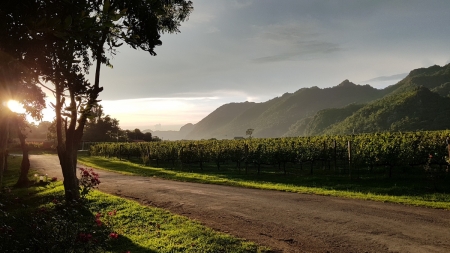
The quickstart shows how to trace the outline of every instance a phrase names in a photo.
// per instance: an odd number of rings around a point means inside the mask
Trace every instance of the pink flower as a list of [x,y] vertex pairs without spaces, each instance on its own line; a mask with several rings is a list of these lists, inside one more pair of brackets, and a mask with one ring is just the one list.
[[88,233],[89,234],[81,233],[78,236],[77,241],[85,242],[89,242],[88,241],[92,240],[92,235]]
[[95,220],[95,221],[97,225],[98,226],[102,226],[102,221],[98,219]]
[[113,239],[117,239],[119,235],[117,233],[113,232],[112,231],[109,235],[110,238]]
[[100,184],[100,181],[96,178],[92,178],[91,181],[91,183],[95,185]]

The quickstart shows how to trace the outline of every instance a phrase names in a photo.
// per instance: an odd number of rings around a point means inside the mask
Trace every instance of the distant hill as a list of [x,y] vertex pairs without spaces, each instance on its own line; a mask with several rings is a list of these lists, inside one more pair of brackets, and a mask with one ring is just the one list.
[[425,87],[431,90],[436,88],[446,83],[450,82],[450,63],[442,67],[437,65],[426,68],[421,68],[413,70],[403,79],[396,84],[388,87],[384,89],[386,95],[391,94],[404,92],[413,88],[421,86]]
[[347,106],[342,108],[331,108],[322,110],[315,114],[315,116],[309,118],[303,119],[292,125],[289,130],[284,136],[286,137],[299,136],[311,136],[323,134],[329,127],[339,123],[355,113],[357,111],[366,105],[360,104],[351,104]]
[[153,131],[149,129],[147,129],[143,130],[144,133],[148,132],[152,133],[152,136],[157,137],[158,137],[163,140],[179,140],[186,139],[187,134],[189,134],[192,130],[194,126],[192,123],[188,123],[180,128],[180,130],[178,131],[168,130],[170,131],[158,130]]
[[450,64],[442,67],[437,65],[413,70],[402,80],[384,89],[376,89],[368,85],[358,85],[346,80],[334,87],[321,89],[317,87],[305,88],[300,89],[293,93],[286,93],[279,97],[260,103],[247,102],[241,103],[233,103],[222,105],[199,122],[186,128],[183,135],[187,139],[231,139],[238,136],[244,136],[248,128],[254,129],[253,136],[259,137],[304,136],[337,133],[388,131],[403,131],[449,129],[450,125],[445,116],[448,110],[450,95]]
[[365,106],[357,111],[349,117],[339,123],[332,126],[322,133],[333,134],[354,133],[363,133],[385,131],[405,131],[428,130],[438,130],[450,128],[450,97],[443,97],[436,93],[432,92],[426,87],[420,86],[408,91],[394,94]]
[[353,115],[344,121],[328,126],[328,130],[316,133],[316,134],[333,133],[365,132],[388,131],[407,131],[448,129],[450,126],[446,120],[445,115],[447,108],[448,98],[450,95],[450,63],[442,67],[436,65],[426,68],[421,68],[413,70],[402,80],[395,84],[384,89],[385,97],[379,101],[367,104]]
[[[189,134],[185,137],[188,139],[207,139],[215,137],[221,134],[222,138],[226,138],[227,136],[223,136],[221,129],[226,125],[248,109],[253,107],[256,103],[248,102],[242,103],[232,103],[223,105],[218,108],[206,117],[196,124]],[[231,137],[231,135],[227,137]]]
[[444,97],[450,97],[450,82],[447,82],[437,87],[432,88],[431,91],[432,91]]
[[253,137],[279,137],[287,133],[292,125],[302,119],[313,116],[320,110],[328,108],[343,107],[352,103],[367,103],[383,96],[383,92],[368,85],[358,85],[346,80],[334,87],[330,88],[321,89],[317,87],[307,88],[303,88],[293,93],[286,93],[280,97],[277,97],[263,103],[235,103],[224,105],[220,107],[194,126],[193,131],[186,137],[191,139],[228,138],[232,138],[236,136],[244,136],[246,130],[250,128],[255,129],[253,133]]

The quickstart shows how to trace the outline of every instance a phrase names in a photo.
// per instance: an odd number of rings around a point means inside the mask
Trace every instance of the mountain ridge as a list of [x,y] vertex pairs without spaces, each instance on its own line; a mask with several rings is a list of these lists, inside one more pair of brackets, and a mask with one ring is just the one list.
[[[449,128],[450,124],[439,111],[449,112],[446,105],[450,96],[450,64],[443,66],[434,65],[427,68],[420,68],[410,71],[408,75],[398,82],[383,89],[377,89],[367,84],[361,85],[353,83],[347,79],[335,86],[327,88],[320,88],[316,86],[300,89],[292,93],[287,93],[264,102],[257,103],[253,102],[231,103],[222,105],[196,124],[190,126],[191,131],[186,135],[186,139],[229,139],[244,136],[248,128],[254,129],[253,136],[258,138],[294,136],[304,136],[336,133],[345,134],[353,132],[435,130],[437,128]],[[429,117],[439,117],[437,121]],[[364,121],[365,126],[357,125]],[[427,128],[427,121],[431,122]]]

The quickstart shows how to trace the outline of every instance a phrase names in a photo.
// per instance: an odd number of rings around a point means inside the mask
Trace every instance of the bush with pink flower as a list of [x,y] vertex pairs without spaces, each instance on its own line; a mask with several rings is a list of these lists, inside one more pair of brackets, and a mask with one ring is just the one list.
[[91,190],[97,188],[100,183],[99,176],[99,174],[95,172],[92,168],[79,168],[80,172],[80,177],[81,175],[79,182],[80,195],[81,199],[85,199]]

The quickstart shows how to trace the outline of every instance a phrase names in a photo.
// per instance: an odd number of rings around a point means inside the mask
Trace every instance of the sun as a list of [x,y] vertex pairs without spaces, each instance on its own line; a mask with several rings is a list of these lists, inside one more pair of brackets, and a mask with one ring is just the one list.
[[25,109],[22,107],[24,106],[17,101],[15,100],[9,100],[7,104],[8,108],[12,111],[16,113],[25,113]]
[[[41,121],[47,121],[51,122],[53,121],[55,116],[55,112],[50,108],[49,107],[49,103],[47,103],[47,107],[42,110],[42,119],[38,120],[34,119],[29,115],[26,115],[26,120],[31,123],[37,124]],[[23,106],[22,104],[15,100],[9,100],[6,104],[9,109],[13,112],[21,114],[27,113]]]

